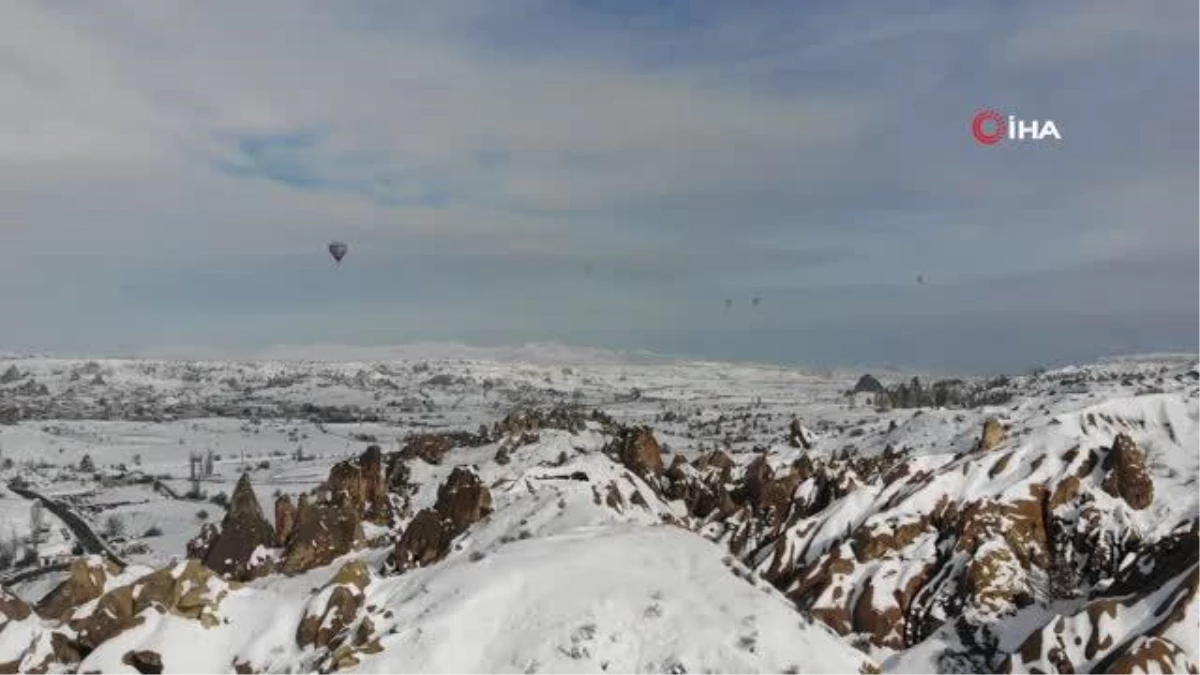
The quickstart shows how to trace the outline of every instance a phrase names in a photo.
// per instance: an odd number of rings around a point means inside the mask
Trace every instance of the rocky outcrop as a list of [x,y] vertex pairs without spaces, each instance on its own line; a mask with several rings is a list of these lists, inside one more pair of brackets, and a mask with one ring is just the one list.
[[610,431],[616,427],[611,418],[596,409],[588,413],[581,407],[570,405],[558,405],[547,410],[532,408],[512,411],[501,420],[493,424],[490,434],[491,439],[520,438],[536,439],[539,432],[545,429],[554,429],[577,433],[586,429],[589,422],[597,423],[603,430]]
[[988,418],[984,423],[981,436],[979,442],[979,450],[984,452],[988,451],[1002,443],[1006,437],[1006,431],[1003,425],[995,418]]
[[788,441],[792,447],[808,450],[812,450],[812,443],[807,433],[799,419],[793,418],[789,426]]
[[216,524],[207,522],[202,525],[198,534],[186,543],[186,554],[188,558],[203,560],[220,534],[220,530]]
[[0,630],[3,630],[6,625],[11,621],[22,621],[29,617],[32,612],[31,607],[20,598],[13,594],[6,588],[0,586]]
[[104,592],[107,579],[120,572],[113,564],[97,556],[74,560],[69,569],[69,576],[36,605],[36,611],[40,616],[51,619],[65,619],[76,608],[101,596]]
[[[204,628],[215,627],[223,621],[217,612],[221,600],[238,585],[226,583],[195,559],[146,574],[133,582],[105,592],[97,598],[62,613],[62,618],[43,621],[20,639],[28,645],[12,662],[0,663],[0,672],[73,672],[85,657],[108,641],[145,622],[150,610],[197,622]],[[162,672],[161,658],[153,651],[135,650],[124,655],[124,663],[141,672]]]
[[446,556],[455,537],[464,532],[473,524],[484,518],[492,512],[492,500],[489,488],[483,484],[475,473],[463,467],[456,467],[446,481],[439,487],[437,500],[433,509],[425,509],[418,513],[397,541],[393,555],[393,563],[396,570],[401,571],[433,564]]
[[1104,468],[1107,473],[1103,483],[1104,490],[1113,496],[1123,499],[1135,510],[1141,510],[1150,506],[1154,497],[1154,485],[1147,468],[1145,454],[1127,434],[1119,433],[1115,438],[1104,463]]
[[365,589],[370,582],[370,573],[365,563],[356,561],[345,564],[325,587],[320,590],[309,603],[297,629],[296,642],[300,648],[315,648],[319,655],[317,667],[322,673],[349,668],[359,663],[356,654],[380,652],[382,648],[374,634],[374,623],[364,610]]
[[89,650],[142,622],[139,616],[146,608],[155,607],[180,617],[196,621],[202,626],[210,628],[220,624],[218,612],[219,605],[229,591],[238,586],[222,582],[210,570],[193,559],[173,566],[161,569],[140,578],[132,583],[115,589],[103,595],[90,613],[71,620],[68,625],[76,634],[78,643]]
[[122,662],[132,667],[139,673],[153,675],[160,675],[163,671],[163,666],[161,657],[158,653],[151,650],[128,651],[123,655]]
[[434,434],[419,434],[409,438],[399,455],[405,459],[420,459],[428,464],[440,465],[444,456],[454,447],[453,441],[446,436]]
[[297,508],[296,521],[284,550],[281,569],[285,574],[294,574],[331,563],[335,559],[362,545],[364,538],[360,514],[351,504],[319,503],[302,494]]
[[397,541],[393,555],[393,563],[396,570],[400,572],[429,565],[438,562],[448,554],[453,537],[448,526],[444,524],[442,517],[438,512],[432,509],[426,509],[419,512],[405,529],[401,536]]
[[246,581],[270,572],[270,566],[262,562],[259,551],[276,547],[275,531],[264,515],[247,474],[243,474],[236,485],[229,507],[221,524],[219,533],[206,550],[203,560],[205,566],[233,580]]
[[277,497],[275,505],[275,522],[276,542],[277,546],[284,546],[290,537],[295,524],[297,510],[289,494],[282,494]]
[[472,524],[480,520],[492,512],[492,500],[490,491],[475,473],[463,467],[456,467],[444,483],[439,487],[434,510],[445,520],[449,522],[450,530],[455,536],[464,531]]
[[331,468],[329,476],[322,489],[327,494],[324,500],[353,508],[364,520],[382,525],[389,525],[393,517],[393,511],[388,493],[381,449],[378,445],[371,445],[358,458],[337,463]]
[[620,430],[606,451],[613,455],[627,468],[635,474],[644,479],[664,473],[661,448],[650,427],[640,426]]

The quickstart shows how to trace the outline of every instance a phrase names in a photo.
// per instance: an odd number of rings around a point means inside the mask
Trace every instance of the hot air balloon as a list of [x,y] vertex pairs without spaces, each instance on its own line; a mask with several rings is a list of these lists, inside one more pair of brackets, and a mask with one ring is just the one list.
[[341,241],[333,241],[328,246],[328,250],[335,261],[335,265],[341,266],[339,265],[348,250],[348,245]]
[[733,303],[733,299],[726,299],[725,302],[725,306],[726,310],[727,310],[731,309]]
[[752,298],[751,302],[753,307],[758,307],[760,303],[762,298],[761,297],[756,295],[756,296],[752,297]]
[[919,274],[916,276],[916,280],[918,284],[923,285],[925,282],[923,275]]

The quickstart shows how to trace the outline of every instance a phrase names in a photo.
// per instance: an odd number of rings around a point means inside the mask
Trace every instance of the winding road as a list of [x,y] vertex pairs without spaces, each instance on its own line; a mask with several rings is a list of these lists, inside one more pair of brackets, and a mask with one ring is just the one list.
[[49,498],[30,489],[10,482],[6,487],[12,492],[28,500],[38,500],[70,529],[75,538],[87,553],[101,555],[122,569],[126,568],[126,562],[117,555],[99,535],[95,533],[85,520],[73,511],[65,503]]

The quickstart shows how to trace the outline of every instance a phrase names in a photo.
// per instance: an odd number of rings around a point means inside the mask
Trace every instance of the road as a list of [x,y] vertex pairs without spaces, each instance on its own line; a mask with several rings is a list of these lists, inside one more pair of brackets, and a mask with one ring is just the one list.
[[95,533],[85,520],[73,511],[64,503],[44,496],[26,487],[22,487],[10,482],[7,487],[10,491],[29,500],[40,500],[47,509],[61,520],[71,531],[86,553],[103,556],[123,570],[127,564],[116,554],[100,536]]

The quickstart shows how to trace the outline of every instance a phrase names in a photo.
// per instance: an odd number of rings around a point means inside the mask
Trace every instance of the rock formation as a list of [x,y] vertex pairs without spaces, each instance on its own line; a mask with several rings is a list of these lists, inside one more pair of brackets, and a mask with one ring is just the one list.
[[276,538],[273,526],[266,520],[247,473],[243,474],[236,486],[218,534],[207,549],[203,558],[205,566],[233,580],[246,581],[270,572],[270,566],[264,564],[255,554],[261,549],[270,549],[276,547]]

